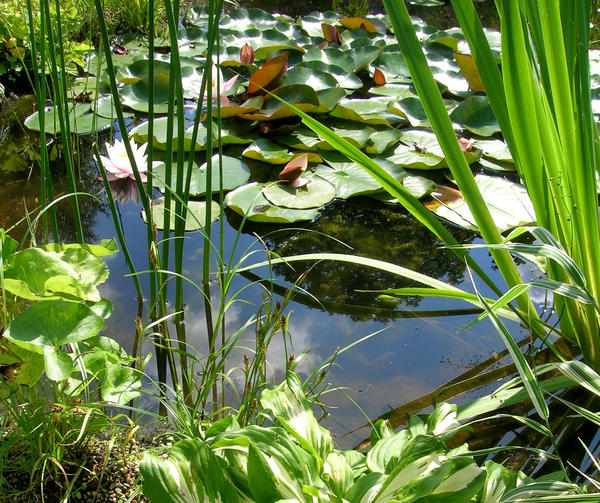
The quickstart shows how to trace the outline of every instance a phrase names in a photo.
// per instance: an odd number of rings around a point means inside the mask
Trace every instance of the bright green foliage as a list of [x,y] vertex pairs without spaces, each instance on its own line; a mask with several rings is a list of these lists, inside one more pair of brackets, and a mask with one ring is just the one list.
[[364,452],[352,450],[343,451],[335,449],[329,432],[319,425],[303,392],[299,378],[289,372],[286,381],[272,390],[264,390],[261,404],[272,413],[278,425],[269,427],[249,426],[242,429],[231,416],[214,423],[204,434],[204,438],[185,439],[175,444],[166,459],[147,452],[141,464],[144,494],[153,502],[184,503],[200,501],[217,502],[241,501],[272,502],[333,502],[337,503],[434,502],[466,503],[472,501],[498,503],[511,490],[519,489],[529,495],[565,495],[579,492],[575,485],[558,482],[542,486],[520,473],[516,473],[490,461],[479,467],[465,445],[449,450],[444,441],[457,431],[456,407],[442,403],[428,417],[410,416],[408,428],[395,434],[384,420],[376,424],[371,437],[371,447]]
[[97,287],[108,278],[108,269],[101,257],[114,253],[117,249],[114,240],[105,240],[95,245],[68,245],[50,244],[17,251],[17,243],[2,232],[0,288],[2,295],[2,324],[4,329],[0,336],[0,367],[10,368],[6,380],[0,383],[0,395],[5,396],[15,389],[15,385],[34,386],[44,372],[51,381],[65,382],[71,390],[81,392],[94,379],[98,379],[102,396],[107,401],[124,403],[139,394],[142,375],[128,366],[131,360],[115,340],[97,336],[104,326],[104,321],[112,312],[112,304],[100,297]]

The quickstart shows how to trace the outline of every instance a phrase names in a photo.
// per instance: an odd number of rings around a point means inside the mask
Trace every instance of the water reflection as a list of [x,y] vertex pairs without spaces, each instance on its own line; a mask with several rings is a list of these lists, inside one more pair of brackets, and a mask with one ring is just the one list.
[[[318,219],[299,228],[273,231],[273,226],[246,223],[244,232],[260,234],[271,252],[282,257],[320,252],[352,254],[389,262],[444,281],[453,285],[461,283],[464,277],[464,263],[452,252],[442,247],[443,243],[438,240],[401,207],[383,204],[366,197],[359,197],[330,204]],[[280,264],[273,267],[275,273],[293,284],[301,275],[307,274],[299,285],[321,302],[376,309],[357,309],[351,312],[354,320],[375,319],[385,322],[394,317],[388,313],[390,306],[378,298],[378,294],[363,290],[378,290],[422,285],[398,276],[379,270],[352,264],[329,261],[323,261],[317,264],[306,262],[295,262],[292,267]],[[469,243],[474,239],[475,234],[462,230],[455,230],[455,236],[460,242]],[[420,297],[406,297],[399,302],[410,307],[416,307],[420,301]],[[229,213],[230,223],[235,226],[237,218]]]

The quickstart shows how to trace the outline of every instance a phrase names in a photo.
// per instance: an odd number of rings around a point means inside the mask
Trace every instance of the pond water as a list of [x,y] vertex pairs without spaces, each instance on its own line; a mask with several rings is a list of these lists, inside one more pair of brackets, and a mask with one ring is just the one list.
[[[292,348],[286,347],[281,338],[270,345],[268,360],[276,380],[283,378],[288,354],[304,355],[298,369],[305,375],[337,351],[371,334],[375,335],[337,356],[326,378],[333,390],[321,397],[330,414],[322,422],[336,434],[340,446],[351,447],[368,435],[368,429],[354,431],[372,418],[429,393],[501,351],[502,345],[494,330],[485,322],[459,334],[459,329],[473,319],[475,311],[462,303],[437,299],[409,298],[398,304],[388,304],[378,299],[377,293],[358,291],[410,285],[405,279],[362,267],[323,261],[309,270],[308,264],[295,265],[295,270],[279,265],[273,268],[276,298],[281,299],[288,287],[305,271],[306,276],[286,310],[290,314],[289,329]],[[262,246],[256,236],[273,252],[282,256],[319,252],[351,253],[387,261],[430,275],[454,285],[469,284],[464,264],[400,207],[359,197],[331,203],[316,221],[292,226],[245,223],[237,250],[243,250],[252,245],[259,251]],[[100,292],[115,305],[114,315],[107,320],[106,333],[117,340],[128,350],[132,349],[138,303],[123,253],[107,257],[110,275]],[[34,169],[31,175],[26,171],[4,174],[0,197],[1,226],[7,229],[23,218],[25,208],[31,211],[37,207],[38,181]],[[146,231],[139,206],[130,202],[120,207],[120,216],[130,252],[139,271],[147,270]],[[185,322],[188,344],[203,355],[207,349],[203,296],[194,288],[187,286]],[[105,205],[93,198],[82,198],[82,217],[87,242],[115,236],[112,219]],[[229,310],[226,320],[227,333],[231,334],[259,310],[264,291],[257,285],[243,292],[242,300]],[[97,169],[90,155],[90,137],[81,137],[78,150],[82,158],[82,188],[104,201]],[[186,260],[184,273],[192,282],[201,283],[203,245],[201,234],[187,233],[185,245]],[[242,366],[246,347],[254,347],[254,331],[249,329],[228,361],[228,369]],[[227,209],[224,228],[225,249],[230,249],[240,227],[241,218]],[[59,206],[58,216],[61,226],[61,239],[75,240],[69,204]],[[258,277],[268,280],[269,272],[266,268],[235,278],[233,290],[244,288]],[[68,192],[66,184],[61,185],[64,169],[58,157],[53,166],[57,193]],[[460,242],[477,242],[475,233],[452,229]],[[486,250],[473,252],[480,263],[487,264],[488,273],[495,277]],[[458,398],[459,402],[492,389],[488,385]],[[26,225],[22,222],[10,233],[17,239],[23,238]],[[5,143],[28,142],[21,136],[5,137]],[[149,397],[144,397],[141,404],[154,409],[157,404]],[[146,369],[153,378],[157,376],[153,358]],[[154,353],[147,340],[142,346],[142,354]],[[218,241],[219,224],[214,223],[213,240]],[[258,253],[252,263],[264,260],[264,253]],[[234,384],[240,384],[235,372],[232,378]],[[520,328],[511,326],[516,337]],[[99,143],[109,138],[102,134]]]

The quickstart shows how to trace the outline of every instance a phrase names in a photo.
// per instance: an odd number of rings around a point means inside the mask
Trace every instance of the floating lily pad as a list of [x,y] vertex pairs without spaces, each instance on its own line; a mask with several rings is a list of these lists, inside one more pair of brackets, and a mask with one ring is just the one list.
[[490,136],[497,132],[500,132],[500,128],[490,105],[487,97],[483,96],[471,96],[465,100],[454,109],[450,115],[451,120],[462,128],[467,129],[473,133],[480,136]]
[[[246,163],[240,159],[222,155],[223,190],[227,191],[235,188],[247,182],[250,176],[250,170]],[[206,192],[207,170],[206,162],[199,168],[194,164],[192,168],[192,173],[190,176],[190,185],[189,194],[192,196],[203,196]],[[212,166],[211,189],[213,193],[219,192],[220,177],[219,160],[219,156],[215,154],[212,158]],[[162,164],[153,170],[155,185],[158,189],[164,192],[165,188],[164,182],[165,178],[165,166]],[[178,176],[173,169],[171,186],[174,190],[177,185]],[[188,168],[188,163],[186,160],[184,170],[184,181]]]
[[390,108],[390,110],[407,119],[411,126],[412,127],[431,127],[425,111],[419,98],[415,97],[406,97],[393,104]]
[[[116,120],[117,115],[113,100],[112,95],[108,94],[99,96],[97,100],[92,101],[92,109],[96,114],[109,119]],[[134,115],[132,112],[123,111],[123,117],[133,117]]]
[[368,124],[377,124],[389,126],[391,121],[393,122],[397,120],[397,116],[387,111],[387,107],[391,101],[388,97],[382,98],[360,99],[342,99],[334,109],[329,114],[334,117],[350,121],[361,122]]
[[375,153],[379,154],[383,152],[399,141],[401,134],[397,129],[387,128],[380,131],[376,131],[370,135],[365,149],[367,153]]
[[[185,231],[191,231],[201,229],[205,224],[207,203],[204,201],[189,201],[187,205],[187,209],[185,227]],[[166,209],[164,203],[164,198],[160,198],[152,203],[152,211],[153,221],[158,229],[163,229],[163,225],[166,211],[169,215],[170,219],[170,228],[173,229],[175,225],[175,203],[172,199],[171,204],[172,211]],[[211,222],[216,221],[220,215],[221,209],[219,204],[211,200]]]
[[484,157],[496,161],[514,163],[513,159],[507,144],[501,140],[496,139],[488,140],[479,139],[472,142],[474,146],[482,150]]
[[[309,112],[315,110],[319,105],[319,99],[315,91],[312,87],[302,84],[292,84],[279,87],[272,93],[304,112]],[[295,112],[274,97],[269,95],[265,99],[263,108],[259,111],[240,115],[240,117],[252,120],[274,120],[296,116]]]
[[337,48],[329,47],[325,49],[321,49],[317,47],[313,47],[306,52],[303,56],[303,61],[306,65],[307,62],[317,61],[329,65],[331,65],[348,70],[354,67],[354,61],[350,55],[343,51]]
[[221,44],[234,47],[238,50],[247,43],[254,49],[255,58],[261,59],[267,57],[269,53],[276,51],[294,50],[304,52],[299,43],[304,42],[308,43],[308,39],[304,40],[291,40],[284,34],[274,29],[261,30],[257,29],[249,29],[233,33],[224,36]]
[[280,144],[264,138],[260,138],[247,147],[242,154],[245,157],[258,160],[272,164],[284,164],[291,160],[294,154],[288,152],[288,149]]
[[[152,143],[153,147],[162,150],[166,150],[167,143],[171,142],[175,152],[178,147],[177,122],[176,118],[173,119],[174,125],[173,132],[171,136],[167,139],[167,129],[168,117],[161,117],[153,121],[153,139]],[[148,122],[146,121],[132,129],[130,133],[136,141],[141,143],[148,142]],[[201,123],[197,134],[195,150],[200,150],[205,148],[207,140],[207,132],[205,127]],[[186,130],[184,138],[184,151],[191,151],[193,131],[193,125]],[[213,132],[216,136],[216,127],[213,127]]]
[[[110,119],[91,113],[91,105],[86,103],[69,104],[69,123],[70,131],[77,134],[87,134],[105,129],[111,126],[113,121]],[[60,132],[60,127],[59,114],[57,108],[53,106],[49,106],[44,108],[44,118],[45,122],[44,129],[46,133],[55,135]],[[25,120],[25,125],[30,129],[34,131],[40,131],[41,128],[39,112],[35,112]]]
[[282,85],[299,84],[303,84],[311,87],[315,91],[327,89],[339,86],[338,81],[330,74],[317,69],[300,66],[295,66],[284,73],[281,83]]
[[318,167],[314,174],[330,182],[335,188],[336,197],[343,199],[363,194],[368,194],[382,189],[381,185],[370,175],[362,168],[354,163],[349,163],[351,164],[343,169],[335,169],[322,165]]
[[311,60],[313,61],[301,62],[293,68],[299,68],[304,67],[325,72],[333,76],[341,88],[353,90],[362,88],[363,82],[354,73],[349,73],[341,67],[321,61],[315,60]]
[[[501,178],[478,174],[475,180],[489,209],[495,224],[501,232],[523,225],[527,225],[535,222],[535,212],[526,190],[522,185]],[[446,187],[438,187],[433,194],[434,200],[425,204],[428,208],[439,216],[459,225],[477,231],[473,216],[459,191]]]
[[309,221],[314,219],[318,214],[317,208],[305,209],[294,209],[275,206],[266,199],[262,192],[264,185],[254,182],[240,187],[227,194],[225,200],[225,204],[234,211],[252,221],[260,222],[281,223],[291,223],[301,221]]
[[336,195],[336,189],[331,183],[324,179],[313,175],[310,179],[310,183],[302,188],[295,188],[284,182],[279,182],[267,184],[263,189],[263,194],[268,201],[274,205],[277,206],[295,209],[302,209],[317,208],[321,207],[333,199]]

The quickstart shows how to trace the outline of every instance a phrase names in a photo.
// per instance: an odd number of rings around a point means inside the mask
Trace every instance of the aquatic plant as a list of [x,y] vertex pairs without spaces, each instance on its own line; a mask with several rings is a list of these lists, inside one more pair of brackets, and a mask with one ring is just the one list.
[[[108,157],[100,155],[101,162],[104,168],[107,172],[107,180],[114,181],[118,179],[129,178],[135,181],[134,168],[130,161],[124,145],[124,140],[117,140],[113,145],[106,144],[106,149]],[[148,145],[144,143],[138,147],[133,139],[130,139],[130,143],[131,149],[140,178],[144,183],[147,181],[145,173],[148,167],[146,152]],[[153,168],[161,164],[159,161],[152,161]]]

